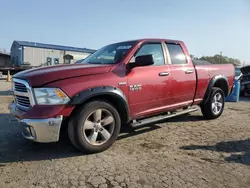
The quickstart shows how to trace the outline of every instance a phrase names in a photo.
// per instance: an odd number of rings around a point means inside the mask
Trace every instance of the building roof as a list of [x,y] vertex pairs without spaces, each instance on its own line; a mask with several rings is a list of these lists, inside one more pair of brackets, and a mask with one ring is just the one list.
[[81,52],[92,53],[96,51],[96,50],[84,48],[80,48],[76,47],[65,46],[49,44],[39,43],[35,42],[21,41],[14,41],[15,44],[15,42],[22,46],[32,47],[41,48],[50,49],[61,50],[68,51]]
[[9,53],[1,52],[0,50],[0,56],[10,56],[10,54]]

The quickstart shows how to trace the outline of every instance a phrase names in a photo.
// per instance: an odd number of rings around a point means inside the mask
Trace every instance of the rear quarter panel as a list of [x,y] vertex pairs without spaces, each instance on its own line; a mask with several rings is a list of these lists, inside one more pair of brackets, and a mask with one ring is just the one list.
[[234,83],[235,71],[234,66],[231,64],[212,64],[214,65],[210,65],[210,67],[209,74],[211,78],[212,78],[218,75],[221,75],[226,77],[228,81],[229,87],[229,92]]
[[203,99],[204,96],[210,82],[215,76],[224,76],[227,78],[229,87],[229,91],[230,91],[232,86],[233,86],[235,74],[234,70],[234,66],[231,64],[213,64],[209,65],[196,65],[197,77],[197,91],[195,99],[195,101],[199,101]]

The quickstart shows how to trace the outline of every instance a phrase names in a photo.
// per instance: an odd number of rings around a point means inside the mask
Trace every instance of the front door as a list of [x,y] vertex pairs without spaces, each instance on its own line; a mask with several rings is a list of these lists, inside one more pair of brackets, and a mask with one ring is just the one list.
[[171,91],[172,105],[173,107],[180,106],[178,107],[187,106],[191,104],[192,104],[194,98],[196,87],[196,76],[195,69],[191,61],[186,58],[185,54],[181,45],[180,44],[172,43],[166,43],[170,59],[170,66],[169,64],[170,69],[171,85]]
[[166,89],[169,85],[169,80],[168,76],[169,68],[165,63],[162,47],[162,43],[147,43],[142,45],[135,55],[133,59],[138,56],[144,55],[148,55],[153,54],[154,64],[150,66],[134,67],[128,75],[129,95],[129,101],[131,112],[132,117],[143,117],[143,116],[153,114],[159,111],[166,106],[170,104],[169,98],[170,94],[170,90]]

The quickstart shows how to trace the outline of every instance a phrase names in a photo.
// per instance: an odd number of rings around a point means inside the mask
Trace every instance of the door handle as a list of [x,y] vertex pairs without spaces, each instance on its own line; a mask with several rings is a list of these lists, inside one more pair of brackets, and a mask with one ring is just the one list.
[[159,76],[168,76],[170,74],[167,72],[161,72],[160,71]]
[[192,74],[193,72],[193,70],[187,70],[186,69],[185,74]]

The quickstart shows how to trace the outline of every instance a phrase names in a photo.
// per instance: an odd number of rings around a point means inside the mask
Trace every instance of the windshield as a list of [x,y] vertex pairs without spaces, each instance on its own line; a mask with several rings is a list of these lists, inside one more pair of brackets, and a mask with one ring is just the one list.
[[102,48],[98,50],[94,53],[92,54],[84,60],[83,59],[82,63],[95,64],[114,64],[122,60],[124,57],[128,52],[134,45],[137,42],[135,41],[132,41],[128,42],[123,42],[109,45]]

